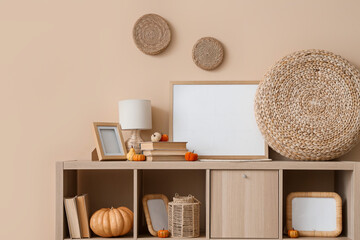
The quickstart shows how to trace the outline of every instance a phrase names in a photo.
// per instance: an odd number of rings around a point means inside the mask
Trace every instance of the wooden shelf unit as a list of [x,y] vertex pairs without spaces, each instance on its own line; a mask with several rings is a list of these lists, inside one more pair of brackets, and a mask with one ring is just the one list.
[[[242,162],[148,162],[113,161],[105,162],[82,161],[65,161],[56,163],[56,240],[69,239],[63,204],[63,198],[83,193],[89,193],[90,215],[99,208],[108,207],[126,206],[134,211],[134,228],[127,236],[111,239],[158,239],[149,234],[147,230],[141,202],[142,196],[149,193],[163,193],[171,200],[175,193],[183,194],[192,194],[201,201],[201,229],[202,235],[198,239],[227,239],[221,235],[222,228],[211,231],[211,216],[220,213],[219,209],[211,208],[212,202],[216,206],[221,206],[215,201],[227,201],[230,197],[225,193],[222,199],[215,200],[216,191],[221,191],[222,187],[211,186],[212,179],[226,179],[232,187],[228,187],[228,192],[238,184],[231,184],[231,178],[241,182],[240,176],[250,173],[249,182],[254,172],[259,179],[263,176],[262,172],[269,171],[276,173],[277,181],[271,187],[278,195],[274,200],[276,200],[277,214],[272,216],[276,223],[270,225],[277,228],[275,235],[272,228],[271,236],[264,232],[258,236],[252,235],[256,231],[246,230],[246,234],[237,235],[238,230],[233,233],[230,239],[289,239],[283,234],[285,222],[285,200],[288,193],[295,191],[336,191],[343,199],[343,232],[341,236],[336,238],[299,238],[319,240],[324,239],[356,240],[360,238],[360,163],[347,161],[306,162],[298,161]],[[253,193],[238,191],[231,194],[253,197]],[[260,207],[267,206],[265,202],[258,202]],[[95,236],[90,239],[104,239]],[[219,175],[214,175],[215,172],[224,173]],[[245,225],[242,227],[251,228],[251,226]],[[256,218],[249,218],[255,222]],[[226,213],[223,221],[226,222]],[[236,219],[239,224],[242,220]]]
[[[296,239],[311,240],[351,240],[351,238],[345,237],[339,236],[341,237],[300,237]],[[284,236],[283,240],[284,239],[292,239],[294,238],[287,237],[289,236]]]

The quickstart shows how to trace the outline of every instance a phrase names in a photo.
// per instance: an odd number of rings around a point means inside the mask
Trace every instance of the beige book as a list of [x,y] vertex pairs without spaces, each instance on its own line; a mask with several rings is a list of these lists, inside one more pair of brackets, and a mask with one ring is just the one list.
[[88,216],[89,211],[88,200],[88,196],[87,194],[83,194],[76,197],[77,209],[78,216],[79,220],[81,235],[82,238],[90,238],[89,219],[89,214]]
[[65,198],[64,201],[65,210],[67,218],[68,226],[71,239],[72,238],[76,238],[80,239],[81,237],[81,233],[78,215],[77,210],[76,197],[72,197],[74,198]]
[[185,155],[187,151],[188,150],[144,150],[143,153],[146,156],[159,156],[180,155]]
[[170,155],[168,156],[147,156],[146,159],[148,161],[185,161],[185,155],[172,156]]
[[159,149],[166,150],[186,150],[186,146],[187,142],[142,142],[140,143],[141,149],[142,150],[161,150]]

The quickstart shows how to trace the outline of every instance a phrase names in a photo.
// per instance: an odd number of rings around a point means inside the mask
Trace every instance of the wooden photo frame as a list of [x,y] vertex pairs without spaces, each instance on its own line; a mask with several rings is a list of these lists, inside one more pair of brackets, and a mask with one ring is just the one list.
[[182,82],[170,82],[170,112],[169,133],[171,141],[188,142],[187,146],[190,151],[195,150],[199,155],[199,159],[217,159],[240,160],[268,160],[268,147],[258,127],[255,119],[254,104],[255,96],[259,81],[186,81]]
[[161,194],[148,194],[144,196],[142,200],[144,212],[148,228],[149,231],[151,235],[157,237],[157,231],[162,230],[168,230],[168,204],[169,200],[168,199],[165,195]]
[[98,160],[102,161],[103,160],[126,160],[127,150],[124,141],[121,128],[118,123],[94,122],[93,124],[96,146],[96,151]]
[[333,192],[294,192],[287,195],[286,216],[286,223],[287,229],[296,229],[301,237],[336,237],[340,235],[342,231],[342,199],[337,193]]

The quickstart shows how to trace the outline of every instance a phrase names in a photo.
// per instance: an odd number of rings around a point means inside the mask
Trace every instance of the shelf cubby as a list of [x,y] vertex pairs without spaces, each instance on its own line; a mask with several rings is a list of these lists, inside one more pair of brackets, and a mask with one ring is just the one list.
[[200,238],[204,238],[206,229],[205,222],[206,203],[205,196],[206,174],[206,170],[177,170],[173,169],[171,170],[138,170],[139,176],[138,189],[140,190],[139,197],[139,208],[138,231],[138,238],[153,238],[148,231],[142,206],[142,197],[147,194],[163,194],[167,196],[170,202],[177,192],[181,196],[186,196],[190,194],[196,197],[201,202],[200,219],[200,228],[202,235]]
[[[107,208],[125,206],[133,211],[134,207],[133,202],[133,170],[72,170],[68,171],[64,171],[64,197],[73,197],[87,192],[89,201],[89,217],[96,211],[101,208]],[[64,228],[63,233],[64,239],[70,239],[68,230],[67,221],[64,221]],[[126,235],[120,238],[122,239],[133,239],[133,231],[131,231]],[[95,236],[90,239],[103,239]]]
[[[353,216],[354,212],[352,201],[353,191],[353,171],[349,170],[283,170],[283,229],[286,225],[286,199],[289,193],[294,192],[336,192],[342,197],[343,227],[341,236],[334,238],[325,238],[328,239],[353,239],[349,237],[353,235],[351,220]],[[323,239],[318,237],[312,238],[302,238],[305,239]],[[285,236],[283,237],[286,239],[289,237]]]

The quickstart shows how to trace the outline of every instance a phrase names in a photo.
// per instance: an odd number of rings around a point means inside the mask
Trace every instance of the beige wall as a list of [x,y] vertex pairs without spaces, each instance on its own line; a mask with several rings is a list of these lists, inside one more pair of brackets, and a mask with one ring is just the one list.
[[[315,48],[327,49],[341,55],[360,68],[360,1],[352,0],[231,0],[175,0],[108,0],[104,1],[80,0],[60,0],[56,1],[34,0],[15,1],[11,0],[1,0],[0,5],[0,90],[1,122],[0,127],[1,161],[0,187],[2,194],[0,200],[0,239],[54,239],[54,229],[55,161],[74,159],[88,159],[94,144],[91,128],[92,121],[117,121],[117,100],[131,98],[145,98],[153,100],[154,130],[168,132],[168,82],[175,80],[254,80],[261,79],[266,70],[279,58],[296,50]],[[159,56],[146,56],[135,47],[132,38],[132,25],[143,13],[159,13],[170,22],[174,38],[168,50]],[[204,71],[195,66],[191,58],[191,49],[196,40],[205,36],[213,36],[222,41],[226,49],[226,57],[222,66],[214,72]],[[344,158],[353,159],[360,155],[360,146]]]

